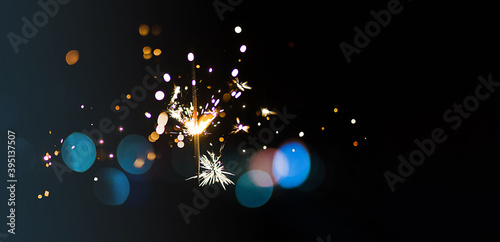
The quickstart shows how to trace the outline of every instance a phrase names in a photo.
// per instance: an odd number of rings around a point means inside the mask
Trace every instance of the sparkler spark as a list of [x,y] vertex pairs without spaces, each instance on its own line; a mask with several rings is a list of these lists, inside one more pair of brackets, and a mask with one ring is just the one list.
[[[199,187],[207,185],[215,184],[215,182],[220,182],[225,191],[225,185],[234,184],[225,174],[235,176],[231,172],[224,171],[224,167],[220,159],[221,155],[215,156],[214,152],[207,151],[209,158],[205,154],[200,158],[201,164],[201,168],[205,170],[200,174],[200,182]],[[196,178],[197,176],[192,176],[185,180]]]
[[241,124],[239,119],[238,117],[236,118],[237,124],[233,126],[234,128],[234,130],[230,133],[233,134],[238,132],[241,131],[248,133],[248,131],[250,127],[251,126]]
[[262,108],[261,111],[263,117],[267,117],[269,115],[275,115],[278,114],[274,111],[271,111],[266,108]]
[[239,77],[235,77],[232,81],[233,81],[239,90],[244,91],[246,90],[244,89],[248,89],[248,90],[252,89],[252,87],[248,85],[248,81],[242,82],[237,78]]

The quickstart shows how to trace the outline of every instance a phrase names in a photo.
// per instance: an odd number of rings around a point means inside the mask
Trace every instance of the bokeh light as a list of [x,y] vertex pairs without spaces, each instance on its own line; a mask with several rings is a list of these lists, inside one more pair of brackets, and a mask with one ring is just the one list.
[[154,55],[157,56],[161,55],[162,51],[159,49],[155,49],[153,52]]
[[239,203],[245,207],[254,208],[259,207],[265,204],[270,198],[272,194],[273,190],[273,186],[263,186],[263,187],[255,185],[253,181],[252,182],[252,177],[258,177],[261,182],[265,184],[272,184],[272,180],[268,173],[260,170],[250,170],[242,175],[237,182],[235,187],[235,191],[236,197]]
[[153,26],[151,30],[151,32],[154,36],[158,36],[160,33],[161,35],[162,29],[161,25],[156,24],[156,25]]
[[163,78],[165,82],[169,82],[171,80],[171,76],[167,73],[166,72],[163,76]]
[[301,143],[297,141],[291,141],[281,146],[275,154],[273,158],[273,174],[279,185],[284,188],[294,188],[302,184],[306,180],[308,176],[310,171],[310,167],[311,163],[309,154],[305,146]]
[[260,180],[264,177],[260,176],[255,176],[251,174],[259,174],[255,173],[250,174],[250,178],[251,178],[255,185],[263,187],[276,185],[276,180],[273,176],[273,158],[277,150],[273,148],[266,149],[260,150],[253,155],[250,159],[248,166],[248,170],[258,170],[266,172],[271,178],[271,184],[267,183],[267,180]]
[[242,53],[246,52],[247,48],[246,45],[242,45],[240,48],[240,52]]
[[145,24],[141,24],[139,27],[139,34],[142,36],[146,36],[148,35],[150,30],[149,26]]
[[240,33],[242,32],[242,28],[240,26],[236,26],[234,29],[235,33],[239,34]]
[[156,92],[155,95],[156,100],[160,101],[164,99],[165,95],[166,94],[162,91],[160,90]]
[[65,164],[71,169],[78,172],[83,172],[89,169],[93,164],[96,158],[96,148],[92,140],[86,135],[78,132],[74,132],[67,137],[64,141],[61,150],[62,158]]
[[[138,135],[133,134],[127,136],[123,138],[118,146],[117,153],[117,158],[120,165],[123,169],[129,173],[134,174],[143,174],[151,168],[153,161],[147,159],[147,154],[154,151],[152,144],[145,137]],[[144,164],[140,168],[134,166],[134,162],[139,158],[144,160]]]
[[194,54],[192,53],[188,53],[187,58],[189,62],[190,60],[190,62],[194,60]]
[[143,54],[148,55],[149,53],[150,55],[152,50],[151,47],[147,46],[146,46],[143,48]]
[[161,112],[163,113],[160,113],[157,119],[157,124],[160,126],[165,126],[167,124],[168,120],[168,114],[165,112]]
[[238,76],[239,72],[238,69],[233,69],[231,73],[232,76],[234,77]]
[[67,53],[65,58],[68,65],[73,65],[77,63],[79,59],[79,52],[76,50],[71,50],[68,52]]
[[95,194],[98,199],[103,203],[111,206],[120,205],[124,203],[128,197],[130,190],[130,185],[128,180],[124,173],[114,168],[104,168],[99,171],[95,176],[93,185]]

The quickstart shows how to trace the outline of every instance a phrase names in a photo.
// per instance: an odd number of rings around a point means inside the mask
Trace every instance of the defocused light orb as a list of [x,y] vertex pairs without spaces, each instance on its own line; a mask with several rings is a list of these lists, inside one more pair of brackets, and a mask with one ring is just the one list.
[[253,175],[254,174],[260,174],[258,173],[254,173],[250,174],[250,178],[251,178],[255,185],[263,187],[272,186],[276,184],[276,181],[273,176],[273,158],[277,150],[273,148],[266,149],[260,150],[253,155],[250,159],[248,166],[248,170],[258,170],[266,172],[271,178],[271,183],[267,183],[267,180],[261,176]]
[[179,141],[183,141],[184,139],[184,135],[180,134],[179,134],[177,138]]
[[[158,135],[159,135],[163,134],[165,130],[165,126],[161,125],[157,125],[157,126],[155,130]],[[157,140],[156,138],[155,140]]]
[[157,122],[159,126],[165,126],[167,124],[168,120],[168,114],[165,112],[161,112],[163,113],[160,113],[158,117]]
[[146,46],[144,47],[143,48],[143,54],[147,54],[145,55],[150,54],[151,54],[151,49],[152,51],[151,47],[147,46]]
[[167,73],[166,72],[163,76],[163,78],[165,82],[169,82],[171,80],[171,76]]
[[142,168],[145,162],[143,159],[139,158],[135,160],[133,164],[135,168]]
[[66,58],[65,58],[68,65],[74,65],[77,61],[78,63],[79,57],[79,52],[76,50],[71,50],[66,54]]
[[153,52],[154,55],[157,56],[161,55],[162,51],[159,49],[155,49]]
[[303,137],[304,136],[304,132],[302,131],[300,132],[299,133],[299,137]]
[[155,93],[155,98],[159,101],[163,100],[165,96],[165,93],[162,91],[160,90]]
[[238,69],[233,69],[231,73],[232,76],[235,77],[239,74],[239,73]]
[[141,36],[145,36],[149,34],[150,29],[148,25],[144,24],[143,24],[139,26],[139,32]]
[[240,26],[236,26],[234,29],[235,33],[239,34],[240,33],[242,32],[242,28]]
[[209,73],[212,73],[214,71],[212,70],[214,69],[210,68],[208,69]]
[[247,48],[246,45],[242,45],[240,48],[240,52],[242,53],[246,52]]
[[120,205],[124,203],[128,197],[130,190],[130,185],[128,180],[124,173],[114,168],[103,168],[95,175],[100,179],[94,179],[93,188],[94,186],[94,192],[97,198],[104,204],[112,206],[116,205]]
[[223,98],[222,98],[224,102],[228,102],[230,100],[231,96],[229,93],[225,93],[223,96]]
[[188,53],[187,57],[188,61],[193,61],[194,59],[194,54],[192,53]]
[[156,158],[156,154],[153,152],[149,152],[147,155],[147,159],[150,160],[154,160]]
[[83,172],[89,169],[93,164],[96,158],[96,148],[92,140],[86,135],[78,132],[74,132],[65,139],[61,149],[62,157],[65,164],[71,169],[78,172]]
[[184,143],[183,141],[179,141],[177,144],[178,148],[183,148],[185,144]]
[[[122,139],[118,146],[117,153],[117,158],[120,165],[123,169],[129,173],[134,174],[143,174],[151,168],[153,161],[147,160],[147,154],[154,151],[152,144],[145,137],[138,135],[133,134],[129,135]],[[139,158],[145,161],[143,165],[139,168],[135,167],[134,162]]]
[[355,124],[356,122],[356,120],[355,119],[351,119],[351,124]]
[[161,25],[156,24],[156,25],[153,26],[151,30],[151,33],[156,36],[160,34],[162,30],[162,29]]
[[294,188],[302,184],[306,180],[308,176],[310,171],[310,167],[311,163],[309,154],[307,150],[304,145],[296,141],[291,141],[281,146],[278,150],[273,158],[273,173],[274,177],[282,188]]
[[145,115],[148,119],[152,117],[151,113],[147,112],[145,112]]
[[150,135],[151,138],[156,141],[158,138],[159,140],[159,133],[158,133],[155,131],[153,131]]
[[265,204],[270,198],[273,190],[273,186],[267,186],[263,187],[255,185],[251,177],[258,177],[261,182],[265,184],[272,184],[272,180],[270,176],[266,172],[258,170],[252,170],[243,174],[239,179],[236,184],[235,189],[236,198],[240,204],[246,207],[253,208],[259,207]]

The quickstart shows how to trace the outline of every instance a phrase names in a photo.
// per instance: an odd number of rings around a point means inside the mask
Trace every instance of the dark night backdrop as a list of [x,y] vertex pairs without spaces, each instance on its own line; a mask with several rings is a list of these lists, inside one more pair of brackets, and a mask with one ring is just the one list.
[[[1,2],[0,40],[1,84],[0,88],[1,128],[16,131],[18,142],[16,235],[0,237],[0,241],[328,241],[375,241],[494,241],[498,234],[499,201],[497,164],[499,160],[499,120],[500,94],[494,93],[454,131],[441,117],[445,111],[474,93],[480,75],[498,80],[499,9],[494,1],[437,3],[428,1],[400,1],[404,11],[392,17],[390,22],[348,65],[338,45],[343,41],[353,45],[354,26],[364,29],[365,23],[374,20],[369,11],[387,9],[387,1],[296,2],[292,1],[244,1],[220,20],[210,1],[71,1],[60,8],[27,44],[21,44],[16,55],[6,36],[10,31],[20,35],[23,15],[30,19],[40,8],[36,1],[5,1]],[[284,109],[298,116],[266,146],[275,148],[290,138],[298,138],[299,131],[314,160],[322,160],[324,175],[319,186],[311,191],[275,189],[270,200],[261,208],[245,208],[236,201],[234,185],[220,192],[199,215],[192,215],[187,226],[178,209],[180,202],[192,206],[194,181],[187,181],[173,169],[174,163],[184,159],[191,163],[191,142],[182,150],[168,147],[173,138],[163,137],[153,145],[160,157],[143,177],[126,174],[131,184],[130,198],[122,206],[107,206],[98,201],[92,190],[92,178],[101,167],[120,168],[116,160],[98,161],[85,173],[65,173],[60,183],[52,168],[46,168],[42,157],[70,133],[94,128],[90,125],[106,117],[125,128],[125,132],[105,135],[104,150],[113,153],[124,135],[135,133],[146,136],[154,129],[154,121],[144,118],[146,110],[156,115],[166,106],[153,99],[153,91],[122,121],[109,105],[122,94],[126,94],[148,74],[144,67],[159,64],[161,71],[170,73],[173,77],[190,75],[186,54],[191,51],[195,52],[198,64],[228,73],[236,65],[254,90],[246,92],[221,121],[227,125],[212,129],[214,134],[228,130],[236,115],[251,124],[250,133],[228,137],[222,160],[234,160],[245,169],[247,157],[237,152],[237,145],[251,135],[256,136],[260,128],[254,124],[264,120],[254,114],[261,107]],[[406,157],[416,146],[413,139],[431,138],[431,130],[442,127],[449,138],[391,194],[383,175],[385,171],[397,172],[399,154]],[[139,36],[138,27],[143,24],[163,26],[160,36]],[[6,234],[7,190],[1,188],[2,220],[0,234]],[[142,48],[146,45],[163,50],[161,58],[142,59]],[[80,60],[73,67],[66,64],[64,57],[72,48],[80,52]],[[223,75],[213,80],[212,86],[225,88],[228,78]],[[47,189],[51,196],[39,200],[36,196]],[[242,43],[249,47],[243,56],[237,50]],[[161,83],[160,87],[169,95],[172,86]],[[242,34],[235,34],[233,28],[238,25],[243,28]],[[350,121],[353,117],[358,121],[354,126]]]

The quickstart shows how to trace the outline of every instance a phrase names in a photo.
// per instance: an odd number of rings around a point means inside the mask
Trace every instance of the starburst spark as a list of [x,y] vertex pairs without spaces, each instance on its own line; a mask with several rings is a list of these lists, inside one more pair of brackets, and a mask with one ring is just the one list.
[[237,124],[233,126],[234,128],[234,130],[230,133],[233,134],[237,133],[241,131],[248,133],[248,131],[250,127],[251,126],[241,124],[239,119],[238,117],[236,118]]
[[247,81],[243,82],[240,81],[238,77],[236,77],[231,81],[233,81],[239,90],[244,91],[245,91],[245,89],[251,90],[252,88],[253,87],[249,86]]
[[[224,167],[220,159],[221,156],[215,156],[214,152],[207,151],[209,158],[204,154],[201,158],[200,156],[201,168],[205,170],[199,175],[200,179],[200,187],[202,186],[214,184],[217,182],[220,182],[225,191],[225,185],[232,184],[234,185],[233,181],[229,179],[226,175],[230,175],[235,176],[231,172],[224,171]],[[193,176],[186,179],[187,180],[197,178],[197,176]]]
[[261,111],[263,117],[267,117],[269,115],[275,115],[278,114],[274,111],[270,111],[270,110],[266,108],[262,108]]

